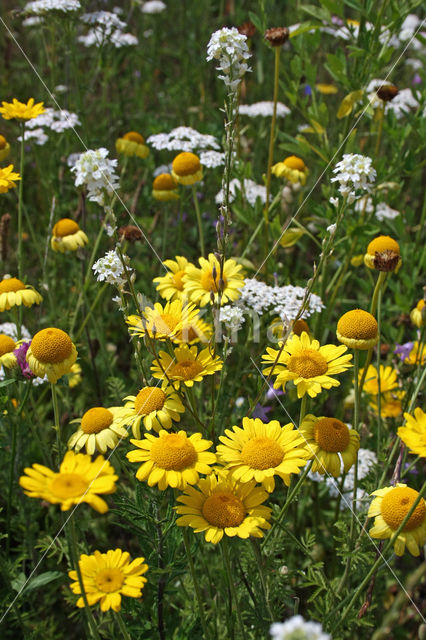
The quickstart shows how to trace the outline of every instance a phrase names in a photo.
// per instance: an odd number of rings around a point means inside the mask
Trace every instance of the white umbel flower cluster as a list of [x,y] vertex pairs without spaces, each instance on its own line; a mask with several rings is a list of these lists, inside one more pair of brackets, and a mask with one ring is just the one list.
[[209,150],[207,149],[219,150],[220,146],[217,140],[214,136],[206,134],[202,134],[190,127],[181,126],[172,130],[168,133],[162,133],[151,135],[147,140],[147,144],[157,150],[168,150],[175,151],[194,152],[200,150]]
[[138,44],[138,39],[130,33],[125,33],[123,30],[127,28],[126,23],[119,19],[116,13],[105,11],[98,11],[96,12],[83,14],[82,21],[93,26],[87,34],[78,37],[78,41],[87,47],[95,46],[99,47],[109,43],[113,44],[117,48],[124,46],[134,46]]
[[349,204],[354,202],[360,196],[359,192],[371,192],[371,185],[374,181],[376,177],[376,172],[372,165],[372,158],[358,154],[344,154],[342,160],[333,168],[333,173],[337,175],[331,179],[331,182],[339,181],[340,185],[339,190],[342,196],[346,197]]
[[[246,279],[238,303],[245,311],[254,310],[260,315],[266,312],[272,312],[279,315],[284,322],[289,322],[293,320],[297,317],[305,295],[305,289],[299,286],[287,285],[281,287],[277,286],[272,287],[255,279]],[[308,306],[303,313],[301,317],[306,318],[310,317],[313,313],[321,311],[324,307],[320,297],[312,293],[308,301]]]
[[96,150],[89,150],[79,156],[71,170],[76,175],[75,182],[75,186],[86,185],[88,193],[88,199],[97,203],[103,207],[105,204],[105,195],[111,196],[114,191],[119,185],[119,178],[115,173],[115,169],[117,165],[117,159],[111,160],[107,158],[109,151],[105,148],[100,148]]
[[[64,110],[56,110],[52,108],[46,108],[44,112],[35,118],[27,121],[24,132],[24,140],[28,141],[32,140],[37,144],[41,146],[45,144],[49,138],[46,129],[58,133],[62,133],[68,129],[73,129],[81,124],[77,114]],[[21,142],[21,135],[17,138]]]
[[[252,118],[261,117],[271,117],[273,114],[273,107],[274,103],[271,101],[259,101],[261,102],[254,103],[250,105],[239,105],[239,115],[245,115]],[[290,110],[287,106],[280,102],[277,102],[277,108],[276,117],[284,117],[290,113]]]
[[200,163],[207,168],[216,168],[224,165],[225,161],[225,154],[222,152],[210,150],[205,151],[201,151],[199,155]]
[[81,6],[79,0],[34,0],[26,4],[23,10],[26,13],[30,13],[36,15],[40,15],[50,11],[58,11],[67,12],[80,10]]
[[[252,180],[247,178],[241,182],[239,179],[235,178],[230,181],[229,188],[229,201],[233,202],[237,196],[237,192],[241,192],[243,198],[253,207],[254,207],[258,198],[263,205],[266,201],[266,186],[258,184]],[[222,204],[223,200],[223,190],[221,189],[216,195],[215,200],[218,205]]]
[[235,93],[237,90],[242,78],[246,72],[251,71],[246,62],[251,56],[247,44],[247,39],[245,35],[240,34],[236,28],[227,28],[225,27],[213,33],[207,47],[207,61],[218,60],[220,65],[216,68],[224,75],[218,75],[219,79],[222,79],[231,93]]
[[123,286],[125,284],[126,280],[124,276],[125,273],[123,265],[116,250],[111,250],[106,253],[104,257],[99,259],[93,264],[92,268],[99,282],[104,281],[112,285],[119,287]]
[[272,640],[331,640],[331,636],[323,631],[321,624],[313,621],[305,621],[302,616],[296,615],[282,623],[273,623],[270,628],[270,632]]
[[[377,463],[377,457],[375,453],[367,449],[360,448],[358,452],[358,480],[364,479],[374,467]],[[342,510],[352,507],[353,492],[354,486],[354,478],[355,466],[353,465],[347,474],[345,478],[342,490],[342,498],[340,508]],[[332,497],[337,497],[340,491],[340,482],[329,476],[326,480],[326,484]],[[360,509],[367,504],[366,500],[369,495],[362,489],[357,487],[357,509]],[[349,423],[347,428],[352,428]]]
[[399,216],[401,213],[397,210],[393,209],[383,202],[377,204],[375,211],[375,216],[381,223],[385,220],[392,220]]
[[[18,340],[18,333],[16,324],[12,322],[7,322],[0,324],[0,334],[4,334],[12,338],[16,343]],[[28,330],[24,325],[21,325],[21,338],[25,340],[31,340],[31,335]]]
[[156,14],[160,13],[166,9],[167,9],[167,5],[160,0],[149,0],[143,4],[141,8],[141,12],[145,14]]
[[224,305],[220,310],[220,314],[219,316],[220,322],[224,323],[225,327],[232,332],[239,331],[244,323],[245,322],[244,313],[243,309],[237,305]]
[[[43,128],[39,127],[34,129],[24,129],[24,141],[27,142],[33,141],[36,145],[42,146],[48,141],[49,137],[45,132]],[[18,136],[18,141],[21,142],[23,136]]]

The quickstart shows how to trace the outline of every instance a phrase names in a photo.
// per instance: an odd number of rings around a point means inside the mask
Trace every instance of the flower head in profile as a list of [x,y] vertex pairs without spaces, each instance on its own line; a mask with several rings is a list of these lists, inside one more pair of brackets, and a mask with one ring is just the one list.
[[[121,597],[125,596],[139,599],[142,595],[142,590],[147,580],[143,574],[147,572],[149,566],[144,563],[145,558],[139,557],[131,561],[129,553],[118,548],[104,553],[96,551],[91,555],[82,554],[79,559],[79,565],[84,589],[89,606],[100,603],[101,612],[110,610],[121,611]],[[68,572],[70,579],[74,581],[70,586],[74,594],[81,595],[81,589],[76,570]],[[77,607],[81,608],[85,606],[84,600],[81,596],[76,603]]]
[[129,157],[136,156],[142,159],[146,158],[149,154],[149,148],[146,146],[145,141],[142,135],[135,131],[129,131],[116,140],[116,148],[117,152]]
[[3,135],[0,135],[0,160],[1,162],[5,160],[8,156],[10,152],[10,145],[6,139]]
[[18,362],[15,350],[17,350],[22,343],[22,340],[17,342],[11,337],[5,334],[0,333],[0,366],[7,368],[13,368],[17,366]]
[[163,385],[161,388],[157,386],[146,386],[140,389],[136,396],[128,396],[124,399],[126,403],[122,411],[122,423],[131,425],[134,438],[141,439],[141,421],[147,431],[153,430],[157,432],[166,429],[171,429],[173,422],[180,422],[182,412],[186,411],[179,396],[175,391],[174,388]]
[[0,193],[5,193],[16,186],[15,182],[21,179],[21,176],[17,173],[13,171],[14,167],[12,164],[4,168],[0,168]]
[[14,98],[12,103],[2,101],[2,107],[0,107],[0,113],[4,119],[8,120],[12,119],[16,119],[24,121],[32,119],[42,114],[45,110],[42,102],[35,104],[34,98],[30,98],[27,103],[23,103]]
[[189,387],[193,386],[195,382],[201,382],[205,376],[213,374],[222,368],[223,363],[219,356],[212,356],[209,347],[198,351],[197,346],[190,346],[186,343],[174,349],[172,357],[168,352],[160,351],[158,355],[158,359],[154,359],[151,369],[153,377],[162,380],[171,382],[177,390],[181,384]]
[[202,307],[208,304],[217,303],[220,296],[221,304],[225,304],[237,300],[241,294],[240,290],[244,285],[244,278],[241,265],[232,259],[225,260],[222,271],[219,261],[213,253],[209,253],[208,259],[201,257],[199,259],[200,269],[191,264],[187,265],[185,273],[183,277],[184,287],[184,292],[193,303],[198,304]]
[[410,453],[426,458],[426,413],[418,406],[414,411],[414,416],[404,412],[405,425],[398,428],[398,435],[408,448]]
[[88,243],[88,238],[84,231],[81,230],[77,222],[68,218],[63,218],[54,225],[50,244],[52,249],[57,252],[64,253],[76,250],[84,246]]
[[[370,506],[368,513],[369,518],[375,517],[374,526],[369,530],[370,537],[381,539],[388,539],[392,537],[404,520],[419,495],[417,491],[403,484],[398,484],[374,491],[371,495],[376,496]],[[394,542],[394,551],[397,556],[403,556],[406,547],[413,556],[419,556],[421,549],[426,542],[426,502],[422,497],[408,521]]]
[[74,449],[77,453],[84,447],[89,455],[93,455],[97,451],[103,454],[109,449],[114,449],[122,439],[128,436],[127,430],[121,426],[121,422],[123,410],[122,407],[111,407],[107,409],[103,407],[93,407],[85,412],[81,419],[75,420],[71,422],[80,425],[68,441],[68,449]]
[[26,358],[30,368],[38,376],[43,378],[46,374],[50,383],[56,383],[59,378],[70,372],[72,366],[75,362],[77,358],[77,352],[74,344],[67,333],[57,328],[49,327],[36,333],[27,352]]
[[195,154],[191,152],[182,152],[175,157],[172,163],[172,172],[171,174],[176,183],[182,184],[187,186],[192,185],[202,180],[203,176],[202,166],[199,157]]
[[170,201],[179,199],[178,183],[172,175],[168,173],[162,173],[155,177],[152,187],[152,195],[155,200],[162,201]]
[[349,348],[357,350],[368,350],[375,346],[378,340],[378,325],[376,320],[372,314],[361,309],[354,309],[341,316],[337,324],[337,329],[336,333],[338,340]]
[[335,477],[340,476],[342,463],[346,474],[356,461],[360,442],[359,434],[353,429],[348,428],[346,424],[335,418],[323,417],[318,418],[309,414],[304,419],[299,427],[299,431],[304,439],[308,453],[314,460],[311,471],[322,474],[329,473]]
[[248,482],[254,479],[257,483],[262,483],[263,487],[269,492],[273,491],[275,487],[274,475],[279,476],[288,487],[290,483],[291,474],[298,474],[301,468],[305,465],[309,455],[305,447],[305,440],[291,423],[281,426],[277,420],[265,423],[258,419],[253,419],[245,417],[242,422],[242,427],[235,426],[231,429],[225,429],[225,436],[219,436],[221,443],[216,449],[220,459],[235,479],[243,483]]
[[135,315],[130,316],[125,320],[129,326],[129,330],[132,335],[143,336],[147,334],[150,338],[163,341],[167,339],[174,341],[177,336],[184,326],[188,325],[195,321],[198,315],[198,310],[194,304],[185,304],[178,298],[170,302],[168,302],[163,306],[159,303],[155,303],[153,308],[147,306],[142,313],[142,317]]
[[176,511],[180,516],[175,523],[179,526],[190,526],[195,533],[204,532],[206,541],[216,544],[222,540],[223,536],[246,538],[253,537],[262,538],[264,533],[263,529],[270,529],[269,519],[271,515],[271,509],[263,505],[269,494],[261,487],[256,486],[255,480],[244,483],[237,482],[228,472],[224,471],[217,475],[213,473],[206,478],[199,481],[196,487],[188,486],[183,494],[176,499],[182,504],[176,507]]
[[[391,391],[398,387],[397,376],[397,371],[391,366],[386,366],[380,365],[379,369],[380,375],[380,393],[386,393]],[[369,365],[365,377],[363,391],[370,395],[376,396],[379,392],[379,382],[378,371],[374,365]],[[359,372],[359,382],[360,382],[364,373],[363,368]]]
[[74,505],[78,505],[83,502],[88,504],[100,513],[108,512],[108,505],[99,494],[110,494],[116,491],[116,482],[118,478],[112,465],[100,455],[92,462],[89,455],[67,451],[57,473],[46,467],[36,463],[30,468],[24,469],[24,475],[20,477],[19,483],[27,496],[44,500],[52,504],[61,504],[61,511],[68,511]]
[[182,430],[177,433],[170,433],[162,429],[157,436],[147,433],[143,439],[129,441],[137,448],[126,454],[130,462],[143,462],[136,474],[136,478],[141,481],[146,481],[151,487],[157,484],[159,489],[163,491],[169,486],[183,490],[187,485],[197,484],[199,480],[199,474],[209,475],[212,470],[211,465],[216,464],[216,454],[206,451],[212,446],[212,442],[203,439],[201,433],[196,433],[189,436]]
[[323,389],[329,389],[340,384],[333,376],[347,370],[351,365],[350,361],[352,358],[352,354],[345,354],[347,347],[343,345],[338,346],[328,345],[321,346],[317,340],[312,340],[308,334],[303,331],[300,337],[295,335],[286,341],[283,349],[280,351],[267,347],[267,353],[262,356],[263,363],[270,365],[263,372],[266,376],[272,372],[277,375],[273,388],[281,387],[284,391],[287,382],[292,381],[297,388],[298,397],[302,398],[306,393],[314,399]]
[[401,265],[400,248],[398,242],[389,236],[378,236],[369,243],[366,253],[364,256],[364,262],[367,267],[381,271],[387,272],[392,271],[398,271]]
[[44,298],[31,286],[25,284],[17,278],[12,277],[10,278],[5,278],[0,281],[0,311],[6,311],[15,306],[19,306],[23,305],[30,308],[33,304],[40,304]]
[[283,177],[290,181],[291,183],[305,185],[307,176],[309,172],[307,167],[302,159],[293,155],[284,159],[283,161],[272,166],[272,173],[279,178]]
[[242,79],[246,72],[251,71],[246,62],[251,56],[250,52],[247,45],[247,37],[239,32],[235,27],[231,28],[225,27],[213,33],[207,47],[207,61],[218,60],[218,65],[217,70],[221,72],[219,79],[223,80],[230,93],[235,93],[240,85]]
[[415,308],[411,310],[410,315],[411,322],[418,328],[420,328],[424,325],[426,313],[426,303],[424,299],[421,299],[417,304]]

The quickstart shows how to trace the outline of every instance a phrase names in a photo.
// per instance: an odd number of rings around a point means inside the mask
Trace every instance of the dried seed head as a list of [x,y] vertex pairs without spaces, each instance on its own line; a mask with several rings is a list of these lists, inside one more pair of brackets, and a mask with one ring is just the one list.
[[398,88],[392,84],[386,84],[380,86],[376,88],[376,93],[379,98],[385,102],[389,102],[397,96],[399,92]]
[[274,47],[280,46],[284,44],[289,38],[290,34],[289,29],[285,27],[275,27],[266,30],[264,36],[265,40],[266,40]]
[[240,34],[244,35],[248,38],[252,38],[256,32],[256,28],[254,24],[249,20],[248,20],[244,22],[238,27],[237,27]]
[[121,239],[125,238],[124,239],[132,243],[142,240],[142,231],[137,227],[133,225],[127,225],[120,227],[119,231],[119,235]]
[[386,272],[394,271],[400,262],[400,258],[399,254],[392,250],[385,250],[380,252],[376,251],[375,256],[373,261],[375,269]]

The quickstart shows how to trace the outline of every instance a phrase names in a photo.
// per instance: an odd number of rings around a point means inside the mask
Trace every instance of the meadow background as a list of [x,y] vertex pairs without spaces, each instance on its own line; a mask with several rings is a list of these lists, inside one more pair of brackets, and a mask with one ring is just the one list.
[[[425,553],[396,555],[391,545],[368,535],[374,519],[367,520],[372,492],[399,482],[424,493],[425,417],[419,413],[416,453],[402,442],[396,432],[424,404],[425,338],[423,304],[425,241],[425,34],[421,1],[324,0],[320,2],[224,1],[109,2],[97,0],[72,11],[25,11],[25,2],[2,2],[0,101],[43,102],[45,107],[69,112],[35,129],[25,121],[26,137],[21,145],[23,121],[0,118],[0,133],[11,147],[0,168],[13,164],[23,179],[0,195],[1,278],[17,277],[43,295],[42,304],[1,309],[0,332],[10,336],[10,323],[23,324],[30,337],[50,326],[67,332],[77,347],[79,368],[52,384],[25,376],[24,367],[3,365],[0,387],[1,569],[2,580],[1,635],[6,639],[117,638],[269,638],[270,626],[298,615],[321,624],[324,631],[277,629],[274,638],[399,639],[425,638]],[[222,364],[189,388],[183,384],[176,390],[186,410],[171,430],[199,433],[216,448],[220,436],[247,417],[300,426],[306,414],[332,417],[359,433],[358,482],[344,485],[348,475],[312,474],[307,463],[292,475],[289,488],[278,476],[266,503],[272,528],[251,539],[234,537],[214,545],[192,529],[175,525],[178,489],[153,487],[135,478],[136,466],[125,455],[135,448],[126,437],[105,454],[118,476],[115,493],[105,496],[109,509],[102,515],[84,503],[71,513],[48,501],[28,497],[18,483],[26,468],[38,463],[56,471],[78,420],[92,407],[124,407],[124,398],[161,383],[149,370],[161,349],[173,355],[174,343],[130,334],[126,318],[163,299],[152,280],[166,275],[162,261],[182,256],[199,268],[201,222],[206,255],[216,253],[220,261],[235,259],[247,281],[242,306],[231,299],[223,316],[220,297],[204,305],[202,319],[212,327],[205,345]],[[379,322],[379,340],[370,356],[382,383],[358,389],[352,363],[365,367],[368,350],[354,350],[350,368],[337,374],[338,385],[302,402],[293,383],[272,393],[276,374],[264,374],[266,349],[280,350],[278,337],[288,337],[294,320],[304,317],[311,336],[322,345],[339,345],[335,327],[345,313],[358,308],[372,312]],[[78,609],[69,576],[78,555],[119,548],[148,564],[142,598],[122,597],[121,612]],[[249,68],[231,97],[214,61],[207,61],[207,46],[215,30],[246,25]],[[192,186],[174,185],[179,198],[163,202],[153,195],[153,180],[183,151],[205,156],[202,179]],[[117,180],[101,186],[103,202],[93,201],[72,170],[81,152],[107,148]],[[343,197],[333,171],[346,153],[370,157],[377,176],[351,198]],[[371,240],[386,235],[398,242],[402,264],[389,272],[367,267],[363,260]],[[89,240],[77,251],[57,252],[51,248],[52,227],[62,218],[75,219]],[[141,134],[150,154],[143,158],[117,152],[116,141],[131,130]],[[122,280],[110,285],[107,266],[93,271],[93,263],[118,246]],[[250,116],[238,107],[273,100],[276,68],[279,108],[271,147],[271,117],[258,106]],[[303,160],[302,176],[272,176],[268,168],[292,155]],[[84,13],[112,11],[125,27],[110,28],[115,19],[105,16],[97,36],[87,39],[91,26]],[[290,35],[277,54],[263,33],[271,27],[290,27]],[[375,89],[385,82],[396,86],[400,93],[391,101],[378,99]],[[420,547],[425,543],[426,511],[417,517]],[[220,210],[220,200],[232,181],[231,197]],[[176,127],[192,127],[182,135],[169,136]]]

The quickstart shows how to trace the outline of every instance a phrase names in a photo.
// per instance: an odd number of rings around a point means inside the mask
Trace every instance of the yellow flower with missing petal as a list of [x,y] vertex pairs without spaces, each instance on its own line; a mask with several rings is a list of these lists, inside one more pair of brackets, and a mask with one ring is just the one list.
[[16,186],[15,181],[21,180],[21,176],[17,173],[13,171],[14,167],[12,164],[4,168],[0,168],[0,193],[5,193]]
[[167,259],[162,263],[167,269],[167,275],[155,277],[152,282],[157,283],[156,289],[163,298],[171,301],[177,299],[183,300],[185,298],[184,291],[184,283],[183,278],[185,274],[188,263],[188,260],[182,256],[176,256],[174,260]]
[[214,254],[210,253],[207,259],[200,257],[199,259],[200,269],[191,264],[187,265],[183,278],[184,286],[184,292],[193,303],[198,304],[202,307],[213,302],[217,303],[219,299],[219,291],[221,288],[221,294],[220,298],[222,306],[238,299],[241,294],[240,290],[244,285],[244,277],[241,266],[235,260],[231,259],[225,260],[222,273],[220,263]]
[[13,119],[23,120],[23,121],[35,118],[45,112],[43,101],[35,104],[34,98],[30,98],[27,103],[23,103],[14,98],[13,99],[12,103],[2,102],[2,107],[0,107],[0,113],[4,119],[8,120]]
[[128,434],[121,424],[123,411],[123,407],[111,407],[107,409],[102,407],[93,407],[84,413],[81,419],[73,420],[71,424],[74,423],[80,424],[77,430],[71,437],[68,442],[68,449],[74,449],[77,453],[84,447],[89,455],[93,455],[95,451],[105,454],[108,448],[114,450],[123,438],[127,438]]
[[185,185],[192,185],[202,180],[203,176],[203,172],[199,157],[195,154],[190,152],[182,152],[175,157],[172,163],[172,176],[176,182]]
[[51,244],[51,248],[55,251],[63,253],[70,251],[75,251],[88,243],[88,238],[84,231],[81,230],[77,222],[68,218],[63,218],[55,224],[52,231]]
[[164,351],[160,351],[157,359],[154,360],[151,367],[153,377],[164,381],[171,382],[176,389],[179,389],[181,383],[191,388],[195,382],[200,382],[205,376],[213,374],[221,369],[223,365],[222,360],[217,356],[212,356],[209,347],[198,352],[197,346],[189,346],[185,344],[174,349],[173,357],[168,353]]
[[277,177],[283,177],[285,178],[294,184],[299,183],[305,185],[307,176],[309,171],[303,160],[298,157],[293,155],[286,158],[282,161],[272,166],[272,173]]
[[126,133],[121,137],[116,140],[116,148],[117,152],[129,157],[136,156],[142,159],[146,158],[149,154],[149,148],[145,145],[145,141],[142,135],[135,131],[131,131]]

